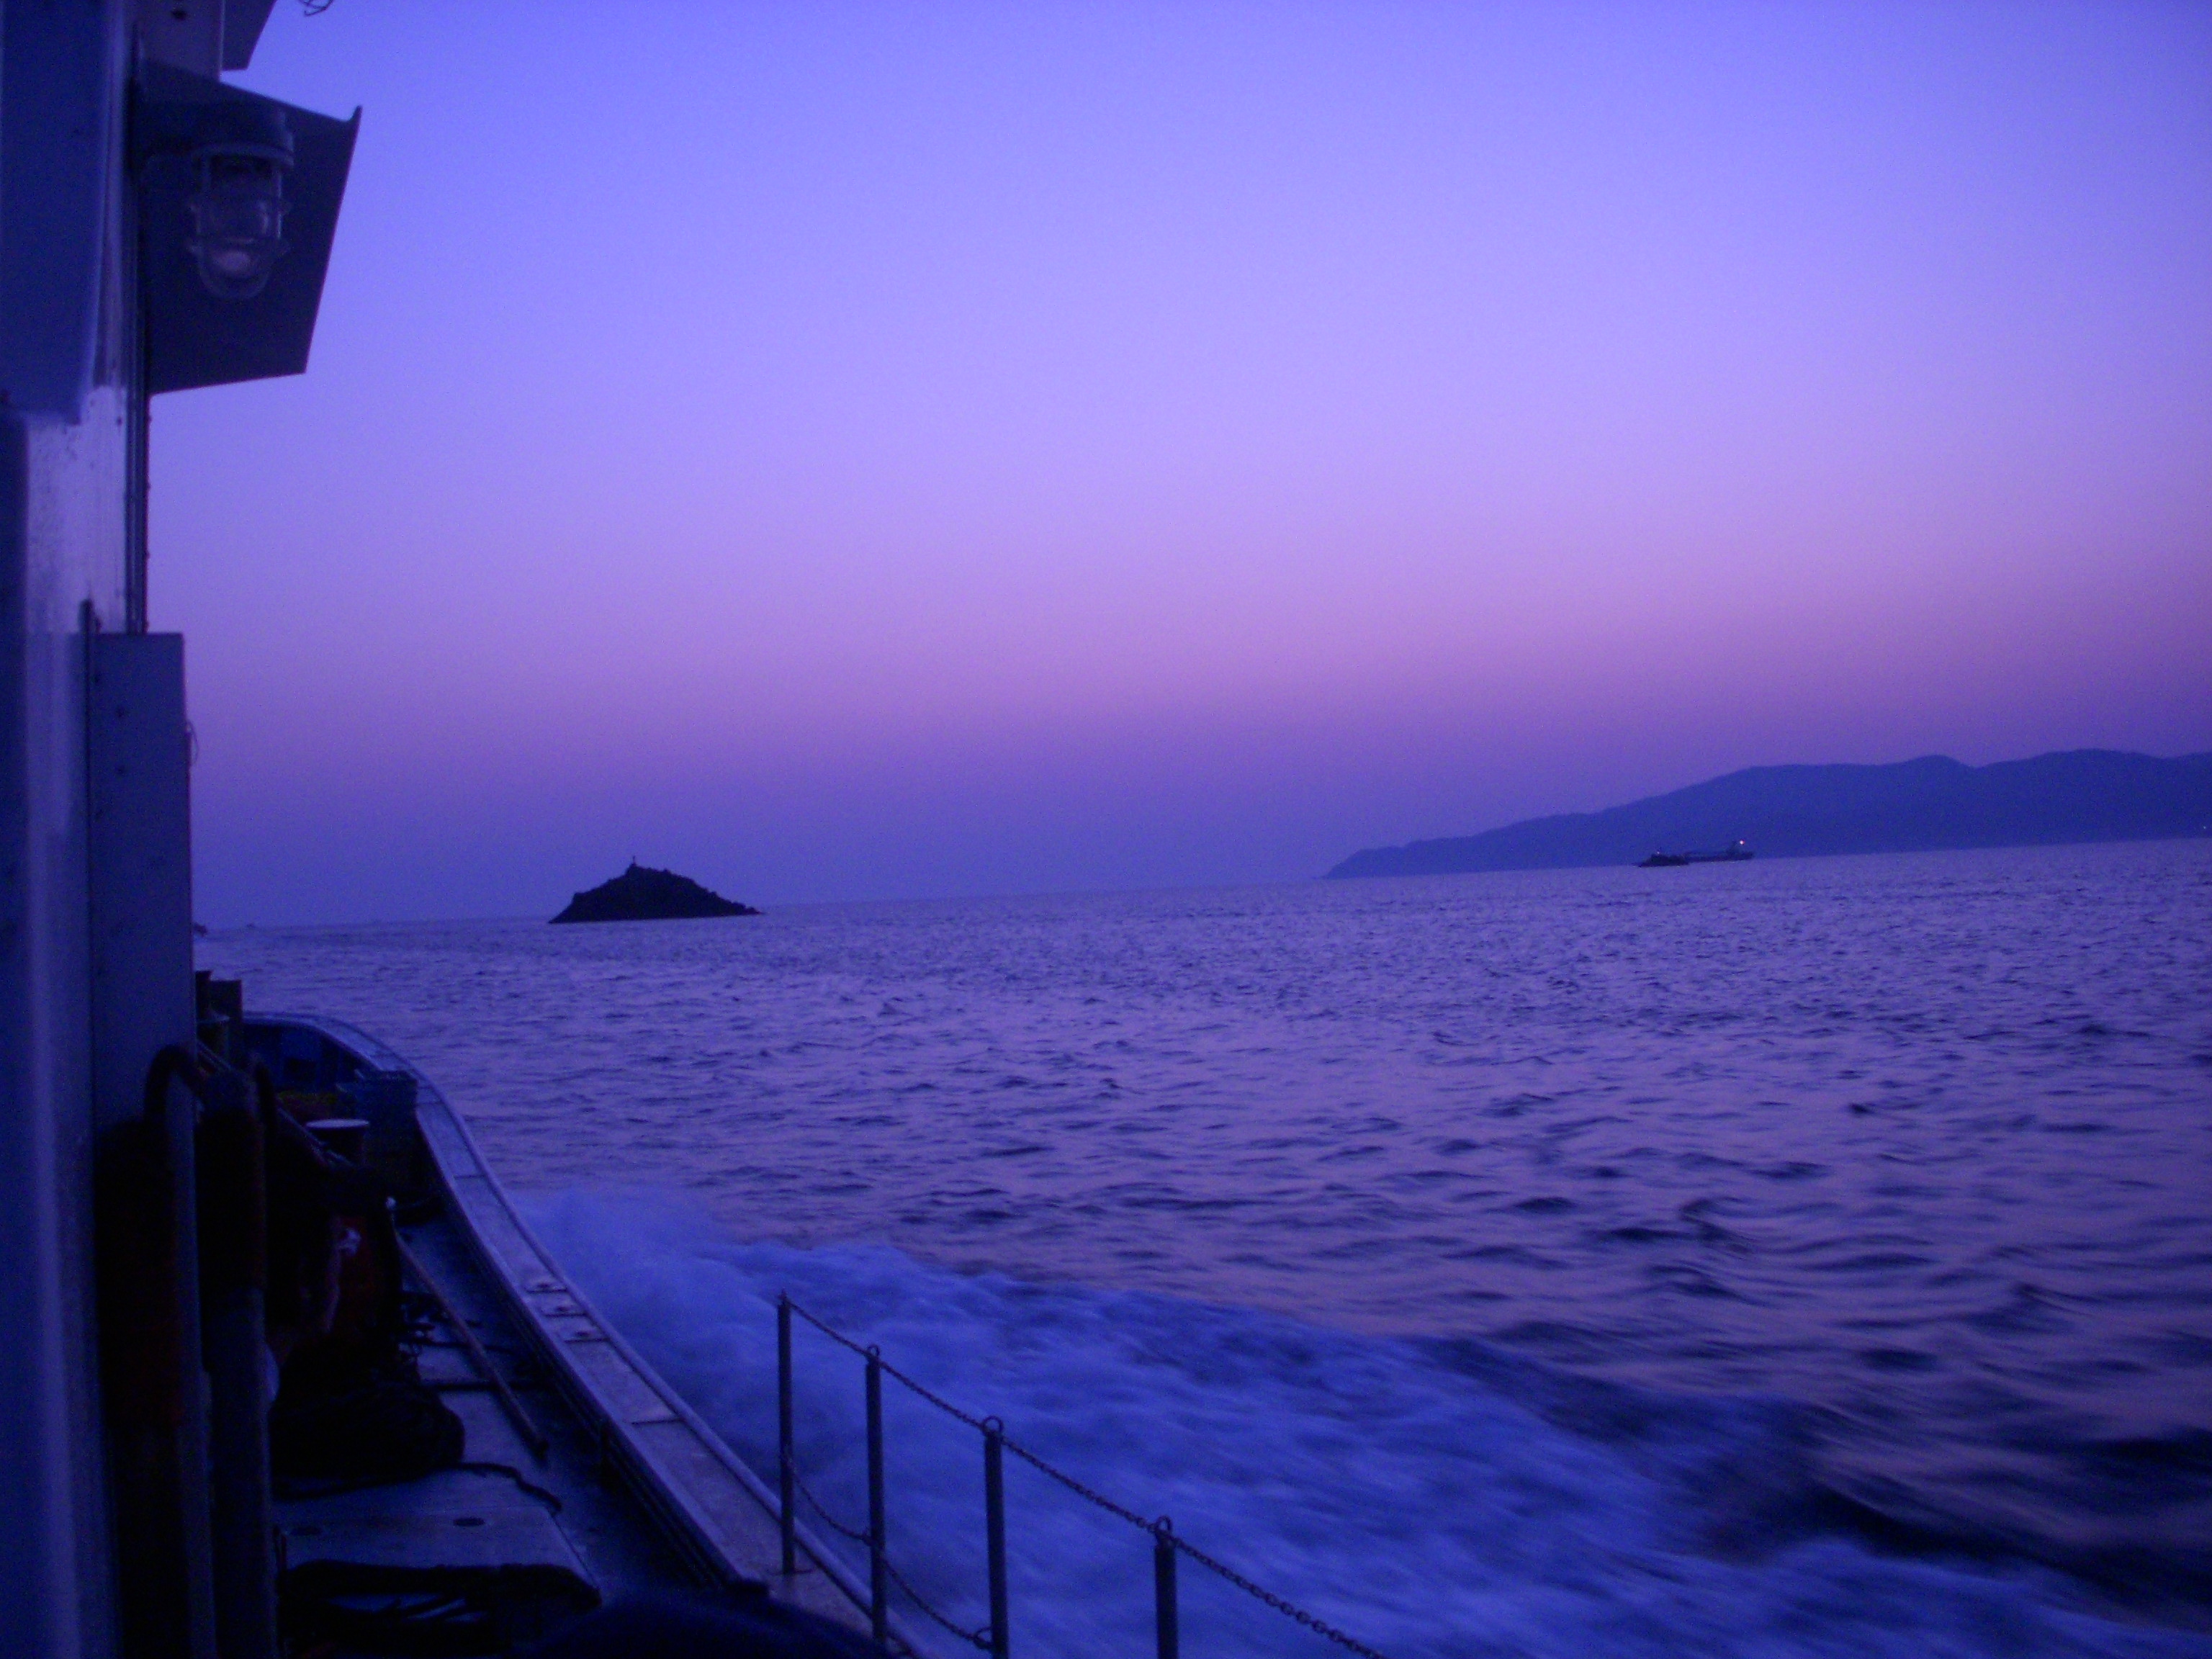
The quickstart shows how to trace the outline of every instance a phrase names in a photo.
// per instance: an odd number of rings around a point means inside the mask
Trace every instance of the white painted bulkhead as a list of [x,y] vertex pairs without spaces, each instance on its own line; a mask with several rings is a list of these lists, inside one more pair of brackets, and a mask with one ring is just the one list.
[[0,1421],[7,1424],[0,1472],[0,1650],[32,1656],[106,1653],[115,1637],[92,1326],[92,1012],[86,720],[89,629],[123,627],[132,475],[130,439],[131,337],[122,125],[128,40],[119,5],[10,3],[0,14]]
[[144,633],[138,412],[142,407],[134,200],[125,130],[134,57],[186,57],[207,70],[239,66],[269,8],[264,0],[201,0],[155,6],[120,0],[0,0],[0,1653],[58,1659],[115,1651],[119,1607],[99,1402],[93,1235],[94,1146],[101,1127],[137,1114],[154,1052],[193,1037],[187,736],[181,641]]

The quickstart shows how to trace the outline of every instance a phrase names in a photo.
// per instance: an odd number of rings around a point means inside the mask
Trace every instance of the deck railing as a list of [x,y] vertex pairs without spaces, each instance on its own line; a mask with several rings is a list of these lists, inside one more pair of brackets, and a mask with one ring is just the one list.
[[[1104,1495],[1008,1437],[1000,1419],[969,1413],[888,1362],[875,1345],[861,1345],[780,1292],[777,1298],[778,1460],[782,1569],[787,1576],[798,1570],[797,1504],[802,1498],[832,1530],[866,1549],[869,1562],[867,1613],[877,1641],[890,1640],[890,1590],[894,1583],[918,1610],[951,1635],[998,1659],[1011,1659],[1006,1549],[1004,1459],[1009,1452],[1086,1501],[1150,1535],[1152,1544],[1156,1650],[1159,1659],[1181,1659],[1176,1559],[1184,1556],[1325,1639],[1368,1659],[1386,1659],[1379,1651],[1266,1589],[1176,1533],[1169,1516],[1147,1517]],[[989,1623],[978,1629],[966,1629],[933,1607],[890,1562],[887,1542],[882,1382],[888,1376],[933,1407],[979,1432],[981,1439]],[[829,1510],[799,1476],[794,1443],[793,1320],[801,1321],[862,1360],[866,1415],[868,1518],[865,1529],[847,1526]]]

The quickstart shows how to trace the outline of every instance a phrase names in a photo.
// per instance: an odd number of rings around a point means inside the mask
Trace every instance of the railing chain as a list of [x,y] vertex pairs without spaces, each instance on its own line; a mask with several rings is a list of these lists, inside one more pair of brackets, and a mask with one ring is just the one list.
[[[882,1358],[879,1349],[854,1341],[783,1294],[777,1304],[868,1363],[872,1406],[872,1520],[880,1493],[880,1433],[879,1376],[888,1375],[928,1403],[979,1432],[1073,1492],[1153,1536],[1158,1635],[1161,1659],[1175,1659],[1180,1638],[1174,1602],[1173,1556],[1179,1553],[1320,1637],[1367,1659],[1387,1659],[1387,1656],[1260,1585],[1176,1534],[1166,1516],[1151,1520],[1100,1492],[1005,1435],[1000,1421],[966,1412]],[[793,1474],[799,1489],[831,1526],[848,1538],[872,1547],[872,1566],[878,1563],[938,1624],[995,1655],[1003,1653],[1003,1618],[981,1632],[965,1632],[931,1607],[890,1565],[876,1537],[847,1529],[833,1520]]]
[[1171,1540],[1176,1549],[1242,1589],[1322,1638],[1370,1659],[1386,1659],[1386,1656],[1248,1578],[1228,1565],[1175,1535]]
[[[992,1651],[992,1644],[988,1630],[969,1632],[935,1608],[885,1556],[883,1565],[890,1580],[898,1584],[921,1611],[948,1631],[983,1650]],[[847,1527],[838,1521],[817,1496],[794,1472],[792,1484],[799,1496],[804,1498],[820,1519],[839,1534],[866,1548],[871,1542],[867,1531]]]
[[917,1589],[886,1559],[884,1565],[890,1578],[903,1589],[918,1608],[950,1633],[986,1652],[992,1650],[988,1628],[972,1631],[963,1628],[927,1601]]
[[836,1532],[853,1541],[865,1547],[870,1542],[866,1531],[847,1527],[839,1522],[806,1484],[794,1474],[793,1484],[798,1492],[812,1508],[819,1517]]

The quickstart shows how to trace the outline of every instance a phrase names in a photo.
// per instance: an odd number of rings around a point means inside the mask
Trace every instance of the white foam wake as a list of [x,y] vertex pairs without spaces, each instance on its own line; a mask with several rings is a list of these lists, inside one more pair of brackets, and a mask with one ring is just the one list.
[[[773,1297],[781,1290],[972,1413],[1000,1415],[1012,1437],[1143,1515],[1171,1515],[1178,1532],[1275,1591],[1400,1659],[1473,1656],[1957,1656],[2212,1654],[2203,1638],[2110,1624],[2066,1604],[2064,1586],[2030,1572],[1997,1576],[1873,1554],[1849,1538],[1820,1532],[1750,1555],[1711,1549],[1712,1526],[1670,1468],[1787,1458],[1787,1447],[1755,1430],[1770,1407],[1725,1402],[1664,1414],[1656,1452],[1648,1418],[1638,1444],[1568,1427],[1517,1361],[1473,1364],[1430,1345],[1339,1334],[1270,1316],[1133,1294],[951,1273],[879,1247],[803,1249],[738,1241],[678,1198],[573,1191],[526,1204],[545,1240],[603,1310],[757,1469],[773,1469],[775,1396]],[[1152,1638],[1148,1538],[1010,1459],[1008,1496],[1014,1651],[1040,1656],[1146,1653]],[[979,1437],[892,1385],[886,1391],[889,1534],[893,1558],[915,1585],[965,1627],[985,1622]],[[860,1364],[802,1326],[798,1347],[798,1456],[809,1485],[848,1525],[866,1516]],[[1206,1659],[1340,1652],[1279,1613],[1187,1564],[1182,1576],[1184,1651]]]

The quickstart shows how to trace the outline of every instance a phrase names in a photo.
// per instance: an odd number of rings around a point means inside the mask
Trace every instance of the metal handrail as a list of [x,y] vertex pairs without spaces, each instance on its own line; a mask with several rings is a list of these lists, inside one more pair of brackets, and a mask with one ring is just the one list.
[[[1002,1455],[1008,1451],[1097,1507],[1150,1534],[1153,1541],[1156,1650],[1159,1659],[1179,1659],[1180,1642],[1176,1556],[1183,1555],[1310,1631],[1365,1659],[1387,1659],[1385,1655],[1260,1585],[1177,1534],[1169,1516],[1149,1519],[1100,1492],[1006,1436],[1000,1419],[970,1414],[884,1359],[878,1346],[856,1342],[781,1292],[777,1296],[780,1510],[787,1562],[795,1553],[796,1497],[803,1494],[838,1532],[867,1547],[870,1556],[870,1615],[880,1641],[888,1625],[888,1583],[895,1580],[920,1609],[944,1628],[1000,1659],[1008,1659],[1010,1647]],[[983,1436],[990,1623],[979,1632],[966,1632],[927,1601],[889,1561],[885,1522],[881,1378],[885,1376]],[[798,1479],[794,1444],[793,1316],[865,1360],[869,1518],[866,1530],[847,1528],[827,1513]]]

